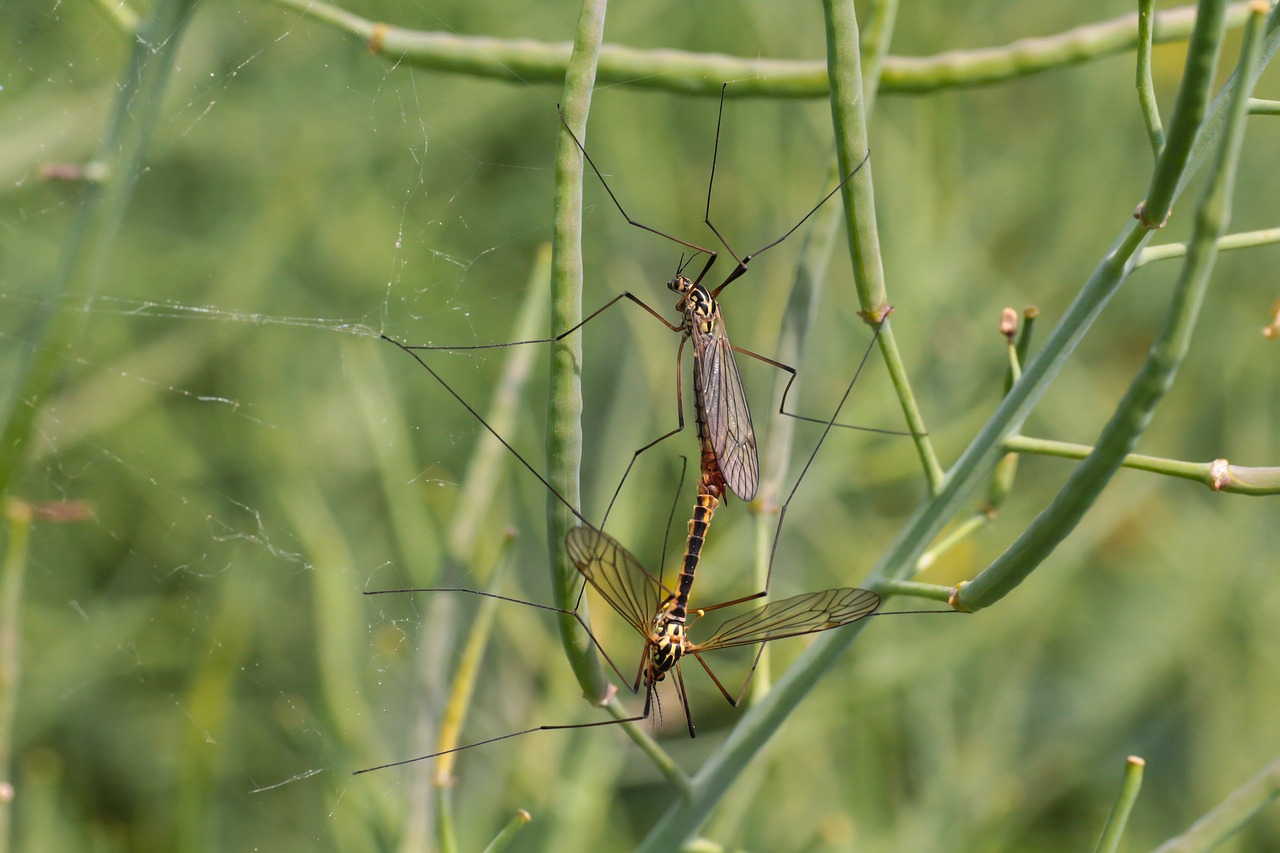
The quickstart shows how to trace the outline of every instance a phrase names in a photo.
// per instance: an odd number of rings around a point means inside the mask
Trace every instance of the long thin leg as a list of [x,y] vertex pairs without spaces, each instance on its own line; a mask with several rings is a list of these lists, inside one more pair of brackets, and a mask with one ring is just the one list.
[[[793,367],[755,352],[730,344],[731,348],[738,353],[753,358],[789,374],[789,378],[785,387],[780,404],[779,413],[795,419],[807,422],[827,425],[829,420],[800,415],[786,410],[785,405],[792,386],[798,377],[798,371]],[[877,428],[839,423],[832,423],[833,427],[842,428],[887,435],[908,436],[913,436],[913,433],[883,428]]]
[[726,700],[732,707],[737,708],[744,696],[760,660],[765,644],[760,642],[758,650],[752,665],[736,698],[728,691],[703,658],[699,652],[693,650],[691,653],[699,663]]
[[681,456],[682,464],[681,473],[676,490],[674,492],[667,523],[664,531],[662,547],[658,569],[658,579],[661,584],[665,582],[665,573],[666,557],[670,532],[674,523],[688,467],[687,457]]
[[647,707],[645,713],[625,718],[575,724],[544,725],[483,740],[439,752],[379,765],[354,771],[352,776],[402,766],[469,749],[540,731],[591,728],[643,721],[648,718]]
[[615,206],[630,225],[649,232],[708,256],[708,260],[699,276],[698,281],[704,276],[714,263],[718,252],[681,239],[640,222],[630,217],[610,187],[600,171],[582,144],[569,126],[558,104],[557,111],[560,117],[562,124],[605,189]]
[[690,706],[681,668],[677,665],[674,669],[674,676],[673,680],[675,687],[678,699],[683,709],[686,720],[690,738],[696,737],[694,724],[692,719]]
[[[490,738],[442,751],[353,771],[355,775],[406,765],[456,752],[505,740],[539,731],[591,728],[647,720],[650,714],[652,690],[648,690],[642,713],[627,718],[574,724],[559,724],[543,725]],[[375,595],[420,592],[460,592],[523,605],[551,612],[570,615],[580,624],[592,642],[624,684],[626,679],[578,612],[489,592],[464,588],[407,588],[403,589],[366,591],[364,595]],[[638,677],[631,689],[633,693],[638,692],[640,682]],[[649,649],[646,643],[645,653]]]
[[[774,248],[788,238],[849,181],[869,159],[870,153],[869,149],[861,162],[847,175],[820,201],[786,232],[781,236],[758,249],[743,256],[739,259],[734,255],[737,265],[716,288],[710,291],[713,298],[717,297],[728,285],[745,273],[751,260],[768,250]],[[710,220],[708,211],[707,225],[731,254],[733,253],[716,227]]]
[[590,522],[541,474],[504,438],[436,372],[425,361],[413,348],[382,333],[381,337],[408,353],[498,441],[511,452],[520,463],[540,482],[577,518],[584,524],[590,526]]
[[670,323],[661,313],[630,292],[624,291],[607,302],[573,327],[551,338],[537,339],[478,345],[416,345],[400,344],[401,348],[418,351],[437,350],[457,351],[502,348],[533,344],[544,344],[558,342],[582,328],[589,322],[623,299],[627,299],[642,308],[673,332],[683,332],[683,325]]
[[679,433],[685,429],[685,419],[683,409],[682,382],[682,352],[689,337],[685,336],[681,340],[677,353],[676,376],[676,395],[678,422],[677,427],[653,440],[633,452],[633,455],[607,507],[604,519],[601,524],[603,528],[624,484],[639,456],[658,444]]
[[[623,684],[627,684],[627,677],[623,675],[601,643],[595,636],[587,623],[576,610],[568,610],[554,606],[484,591],[467,588],[454,588],[410,588],[364,591],[366,596],[415,593],[439,593],[444,592],[469,594],[526,606],[573,617],[578,622],[600,654],[604,657]],[[633,688],[631,692],[636,693],[639,689]]]

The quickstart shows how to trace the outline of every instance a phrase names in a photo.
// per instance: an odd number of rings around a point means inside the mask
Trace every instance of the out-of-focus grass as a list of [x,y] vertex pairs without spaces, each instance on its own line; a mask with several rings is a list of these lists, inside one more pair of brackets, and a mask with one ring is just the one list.
[[[94,520],[32,528],[21,616],[23,658],[14,734],[14,849],[390,849],[429,808],[412,772],[348,778],[351,770],[414,753],[418,725],[435,718],[474,602],[364,599],[363,588],[479,580],[442,575],[441,543],[479,430],[404,354],[350,330],[361,325],[411,342],[476,343],[506,339],[538,245],[549,238],[556,89],[413,71],[363,55],[337,34],[274,7],[198,6],[151,155],[118,239],[110,276],[87,306],[86,333],[63,358],[63,383],[38,420],[37,442],[13,494],[24,499],[92,501]],[[1272,504],[1126,470],[1041,572],[998,606],[973,617],[879,619],[727,797],[706,834],[749,849],[1082,849],[1101,831],[1126,755],[1144,755],[1148,770],[1128,835],[1135,850],[1174,835],[1280,752],[1275,719],[1280,645]],[[988,89],[878,100],[870,127],[880,231],[897,338],[943,464],[951,462],[1001,396],[1006,358],[996,327],[1000,308],[1035,303],[1051,324],[1144,191],[1151,155],[1133,87],[1132,57],[1121,56]],[[128,45],[93,8],[60,6],[57,14],[4,7],[5,181],[0,249],[4,365],[21,352],[82,188],[35,178],[38,165],[91,154]],[[517,849],[628,848],[669,805],[672,793],[622,734],[608,729],[534,735],[460,756],[452,799],[462,848],[480,848],[523,807],[534,819],[515,839]],[[1267,465],[1278,459],[1275,347],[1260,334],[1274,296],[1275,247],[1223,254],[1187,366],[1138,449],[1161,456]],[[789,513],[774,583],[779,594],[857,583],[924,489],[909,439],[834,434]],[[595,92],[586,142],[634,217],[698,241],[715,102],[618,88]],[[824,194],[834,156],[826,103],[732,102],[725,113],[715,219],[741,251],[767,242]],[[585,512],[597,518],[634,448],[672,426],[674,337],[639,312],[619,307],[584,333]],[[1163,315],[1176,263],[1137,271],[1027,424],[1028,434],[1089,443],[1141,361]],[[592,720],[544,616],[514,606],[500,610],[469,723],[470,739],[544,723]],[[819,9],[704,4],[617,5],[605,30],[608,42],[785,58],[822,56]],[[674,246],[629,227],[589,180],[584,225],[587,310],[626,288],[665,307]],[[1085,23],[1076,10],[975,5],[900,15],[892,52],[907,55],[992,45]],[[827,413],[866,342],[846,264],[836,254],[805,354],[800,412]],[[508,525],[519,531],[509,593],[547,601],[542,487],[507,461],[503,490],[485,511],[477,561],[493,560]],[[1076,463],[1025,456],[999,522],[942,559],[924,580],[948,585],[985,567],[1044,505]],[[532,4],[351,9],[403,25],[512,37],[568,38],[572,13]],[[735,343],[771,354],[799,240],[766,254],[723,301]],[[609,526],[647,565],[655,565],[682,440],[641,464]],[[753,591],[751,521],[737,503],[718,513],[696,592],[703,603]],[[1239,231],[1276,225],[1275,131],[1264,116],[1250,126],[1232,226]],[[698,739],[689,742],[672,698],[658,732],[685,767],[695,770],[737,715],[691,670]],[[436,355],[458,392],[483,408],[506,354]],[[845,416],[879,427],[900,423],[883,370],[870,369]],[[528,391],[513,439],[535,466],[543,466],[545,398]],[[1181,69],[1180,45],[1155,48],[1154,81],[1165,110]],[[1280,821],[1266,813],[1235,842],[1241,851],[1277,845]],[[597,629],[630,667],[636,644],[600,605]],[[744,360],[749,393],[764,401],[772,372]],[[1160,241],[1186,239],[1189,224],[1176,214]],[[801,642],[776,645],[775,668],[784,668]],[[811,446],[818,428],[798,427],[796,454]]]

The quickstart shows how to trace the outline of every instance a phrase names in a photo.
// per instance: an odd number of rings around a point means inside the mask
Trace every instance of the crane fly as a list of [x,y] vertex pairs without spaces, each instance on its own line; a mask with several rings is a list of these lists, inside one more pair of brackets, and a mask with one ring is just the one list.
[[[679,238],[634,219],[629,215],[586,150],[560,112],[561,123],[627,223],[692,250],[688,263],[702,253],[707,259],[695,278],[684,274],[684,259],[666,286],[678,296],[675,308],[681,315],[681,323],[674,323],[629,290],[614,297],[573,327],[551,338],[478,345],[399,345],[412,350],[474,350],[562,341],[623,299],[638,305],[670,330],[682,334],[677,356],[676,394],[678,422],[677,427],[636,450],[622,477],[624,482],[639,455],[685,429],[682,395],[681,359],[686,341],[693,341],[695,419],[702,437],[708,441],[720,466],[724,485],[744,502],[754,499],[759,482],[759,464],[755,433],[734,353],[741,353],[787,372],[790,376],[782,394],[779,412],[788,416],[819,423],[823,421],[786,411],[786,400],[798,373],[793,367],[730,343],[718,301],[719,294],[747,271],[751,260],[782,243],[846,184],[868,160],[869,154],[809,211],[783,234],[755,251],[740,256],[735,253],[711,219],[711,205],[727,82],[722,88],[704,218],[704,222],[735,261],[735,266],[717,286],[709,289],[703,282],[717,260],[719,251]],[[898,431],[838,424],[842,427],[893,434]]]
[[[609,535],[594,526],[468,404],[413,349],[388,338],[412,356],[533,474],[582,524],[569,530],[565,544],[570,560],[583,578],[643,639],[644,647],[636,675],[630,679],[622,673],[576,609],[571,610],[470,589],[406,589],[369,591],[368,595],[413,592],[461,592],[504,600],[574,617],[616,674],[635,694],[644,689],[645,699],[641,713],[624,718],[572,724],[543,725],[490,738],[446,750],[360,770],[356,774],[408,764],[538,731],[599,727],[649,719],[657,703],[657,685],[671,675],[691,736],[696,734],[679,663],[688,654],[700,664],[729,704],[738,706],[755,671],[755,662],[735,696],[714,673],[702,656],[713,651],[748,646],[840,628],[876,614],[882,599],[875,591],[856,588],[838,588],[806,593],[758,606],[723,620],[702,642],[690,638],[688,629],[701,623],[708,613],[747,603],[766,594],[787,509],[843,407],[870,352],[870,347],[804,466],[780,510],[765,590],[750,596],[692,610],[688,602],[707,529],[719,499],[700,481],[675,590],[644,569],[634,556]],[[945,612],[949,611],[894,611],[898,613]],[[709,477],[704,467],[703,482]]]
[[873,591],[855,588],[827,589],[768,603],[723,621],[706,640],[695,642],[686,629],[699,621],[709,612],[741,602],[735,601],[696,610],[693,619],[688,618],[686,602],[702,541],[694,534],[695,522],[690,521],[690,535],[678,591],[673,592],[646,571],[628,551],[603,531],[588,527],[572,527],[565,541],[571,561],[591,586],[645,640],[640,670],[632,686],[633,694],[644,688],[645,700],[642,712],[630,721],[649,719],[658,684],[674,673],[673,681],[692,738],[695,732],[679,661],[689,654],[701,665],[726,700],[737,708],[750,682],[750,672],[737,696],[727,690],[702,657],[707,651],[763,644],[770,641],[833,629],[861,620],[877,611],[882,598]]

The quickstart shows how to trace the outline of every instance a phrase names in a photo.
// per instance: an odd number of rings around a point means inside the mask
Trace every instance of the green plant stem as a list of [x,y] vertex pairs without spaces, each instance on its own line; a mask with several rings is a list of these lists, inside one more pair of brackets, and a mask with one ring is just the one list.
[[[1138,43],[1137,16],[1132,14],[1039,38],[1024,39],[999,47],[951,51],[927,57],[884,57],[879,90],[887,94],[919,93],[992,84],[1083,63],[1134,49]],[[362,18],[321,0],[271,0],[334,27],[360,40],[370,51],[395,61],[435,70],[526,84],[533,82],[559,83],[564,79],[571,48],[570,44],[456,35],[452,33],[407,30]],[[818,60],[763,59],[671,50],[642,50],[616,45],[602,45],[597,79],[602,83],[718,98],[722,81],[735,80],[727,96],[801,99],[826,97],[830,93],[826,65]],[[1197,10],[1192,5],[1156,13],[1153,39],[1156,44],[1184,40],[1192,31]],[[1231,4],[1230,24],[1237,26],[1246,18],[1247,1]]]
[[1151,72],[1151,51],[1153,35],[1154,0],[1139,0],[1136,85],[1140,108],[1151,144],[1154,155],[1158,158],[1162,152],[1165,144],[1165,136],[1159,113]]
[[1280,101],[1263,99],[1251,98],[1249,102],[1249,113],[1256,115],[1280,115]]
[[[450,557],[463,565],[471,565],[477,538],[484,526],[485,509],[491,505],[497,489],[500,468],[510,452],[487,430],[482,436],[468,464],[457,508],[453,515],[448,538]],[[513,347],[493,396],[486,420],[499,435],[508,436],[513,434],[516,416],[535,356],[536,347]],[[548,322],[548,294],[551,271],[551,250],[549,244],[541,244],[526,282],[525,295],[510,340],[518,341],[537,338]]]
[[[458,853],[457,835],[454,820],[454,811],[452,807],[452,788],[438,785],[435,789],[434,802],[436,817],[436,845],[440,853]],[[426,845],[414,847],[407,843],[401,845],[401,849],[407,851],[418,849],[427,849]]]
[[[1176,287],[1167,323],[1153,344],[1147,358],[1088,457],[1077,468],[1051,503],[1003,554],[958,593],[961,608],[972,611],[988,606],[1006,595],[1033,571],[1076,526],[1136,443],[1169,388],[1186,354],[1217,254],[1217,240],[1228,224],[1237,165],[1247,117],[1248,87],[1238,85],[1229,103],[1230,114],[1219,149],[1219,156],[1195,218],[1187,259]],[[1237,78],[1251,79],[1259,61],[1262,29],[1260,13],[1248,22]],[[1201,63],[1188,60],[1188,83],[1199,86],[1210,82],[1189,73]],[[1215,45],[1198,43],[1192,49],[1215,57],[1219,51]],[[1203,38],[1221,37],[1222,31],[1207,27]],[[1193,133],[1174,125],[1168,146],[1180,132]]]
[[1187,54],[1182,84],[1179,89],[1169,130],[1138,218],[1146,228],[1161,228],[1168,219],[1178,182],[1184,175],[1197,134],[1201,131],[1208,107],[1226,25],[1227,0],[1201,0],[1195,26]]
[[459,745],[460,735],[468,713],[475,686],[500,602],[500,587],[509,566],[509,549],[516,539],[512,532],[503,538],[503,554],[497,562],[497,569],[493,572],[488,588],[491,595],[482,597],[471,624],[440,721],[436,751],[446,752],[436,760],[435,783],[436,787],[450,787],[456,782],[452,773],[459,753],[447,751],[456,749]]
[[[1027,306],[1022,312],[1022,322],[1015,350],[1018,367],[1018,379],[1022,375],[1022,365],[1026,363],[1030,348],[1030,344],[1039,314],[1039,310],[1034,306]],[[1006,393],[1010,390],[1006,387]]]
[[[1223,459],[1206,462],[1189,462],[1131,453],[1125,455],[1120,462],[1123,467],[1167,475],[1200,482],[1214,491],[1257,496],[1280,494],[1280,467],[1249,467],[1232,465]],[[1016,435],[1006,440],[1005,447],[1012,451],[1081,460],[1086,459],[1095,450],[1093,446]]]
[[[780,325],[776,358],[785,363],[798,365],[802,362],[805,340],[815,320],[842,213],[837,205],[829,204],[820,210],[805,233],[793,284]],[[795,419],[782,414],[783,395],[790,377],[779,376],[775,384],[768,433],[769,438],[758,498],[753,505],[756,534],[756,580],[758,589],[765,589],[769,574],[771,536],[777,528],[768,521],[777,515],[781,490],[794,444]],[[865,40],[875,46],[863,52],[864,62],[871,70],[863,76],[868,112],[888,47],[898,0],[882,0],[874,4],[875,30]],[[752,685],[754,696],[767,693],[772,681],[771,655],[767,645],[758,657]],[[835,183],[845,176],[838,165],[830,180]],[[798,396],[800,381],[797,376],[790,390]]]
[[883,75],[899,8],[899,0],[875,0],[869,4],[867,25],[863,30],[860,48],[863,84],[864,111],[868,116],[872,113]]
[[27,503],[8,501],[5,507],[8,524],[8,540],[0,576],[0,784],[7,788],[0,796],[0,853],[8,852],[12,839],[12,804],[13,796],[12,743],[13,727],[17,706],[17,691],[21,674],[21,606],[33,513]]
[[[443,752],[457,748],[461,732],[469,711],[484,654],[490,637],[500,601],[495,595],[482,597],[471,624],[449,692],[449,698],[441,715],[436,750]],[[458,849],[451,797],[437,797],[437,840],[441,851]],[[449,752],[436,758],[434,785],[437,789],[450,789],[455,782],[453,772],[458,756],[458,752]],[[489,585],[489,592],[497,593],[509,567],[509,549],[515,540],[514,534],[504,537],[503,547],[505,552],[499,559]],[[423,845],[414,843],[410,849],[422,849]]]
[[[949,472],[940,492],[922,502],[872,570],[865,585],[875,589],[879,584],[911,574],[921,553],[979,485],[1003,451],[1002,442],[1020,426],[1130,271],[1134,255],[1150,237],[1128,216],[1118,236],[1049,335],[1039,353],[1025,364],[1023,376]],[[819,677],[858,639],[860,622],[851,626],[819,635],[777,682],[769,694],[751,705],[729,737],[693,779],[693,793],[687,801],[677,804],[656,825],[643,850],[672,850],[680,838],[691,837],[732,781],[818,681]],[[1220,141],[1225,105],[1240,86],[1251,87],[1257,74],[1248,80],[1231,79],[1214,106],[1188,166],[1189,170],[1202,159],[1204,149]],[[1268,60],[1280,45],[1280,29],[1273,14],[1268,20],[1263,55]]]
[[1127,760],[1121,790],[1110,812],[1102,834],[1095,848],[1095,853],[1115,853],[1118,849],[1131,812],[1140,791],[1145,763],[1143,759],[1131,755]]
[[1277,758],[1260,773],[1230,794],[1220,805],[1205,815],[1181,835],[1166,841],[1154,853],[1205,853],[1216,848],[1280,796],[1280,758]]
[[884,580],[875,585],[875,591],[887,598],[892,596],[903,595],[949,603],[954,591],[954,587],[949,587],[912,581],[890,580]]
[[[931,491],[936,491],[944,475],[913,394],[888,316],[889,311],[876,221],[873,182],[874,161],[868,160],[844,186],[841,193],[846,213],[847,235],[861,313],[866,322],[881,325],[877,341],[896,392]],[[868,153],[866,117],[864,109],[858,27],[851,3],[825,0],[824,4],[833,125],[840,174],[849,175]]]
[[[553,223],[551,294],[551,333],[578,326],[582,319],[583,264],[581,251],[583,162],[578,148],[564,129],[557,137]],[[581,335],[577,333],[551,345],[551,357],[547,443],[549,482],[572,506],[581,506],[580,481],[582,440]],[[562,104],[563,116],[577,138],[586,144],[586,127],[604,25],[606,0],[584,0],[565,77]],[[576,608],[581,577],[568,558],[564,544],[569,530],[578,521],[554,495],[547,495],[547,520],[553,595],[557,606],[569,612]],[[588,700],[598,705],[610,695],[609,686],[591,643],[574,618],[564,613],[558,619],[562,643],[571,666]],[[587,619],[585,601],[579,610]]]
[[[1006,452],[999,460],[992,471],[986,499],[975,513],[957,525],[920,556],[915,571],[919,573],[926,571],[944,554],[986,526],[994,522],[1003,503],[1012,490],[1016,479],[1019,457],[1016,452]],[[1030,334],[1037,312],[1028,309],[1021,332],[1015,340],[1011,334],[1005,345],[1008,362],[1002,391],[1007,395],[1022,374],[1022,362],[1029,348]],[[1005,310],[1012,314],[1012,309]]]
[[507,848],[514,839],[517,833],[533,820],[530,813],[520,808],[508,823],[499,833],[484,849],[481,853],[500,853]]
[[160,0],[133,42],[128,68],[122,73],[116,98],[95,159],[108,165],[109,175],[104,181],[85,184],[83,197],[65,243],[59,265],[42,294],[43,311],[28,339],[33,343],[24,355],[24,362],[14,367],[15,382],[0,419],[0,494],[7,494],[12,478],[23,461],[35,417],[51,391],[66,353],[80,338],[88,312],[62,310],[67,295],[87,296],[95,292],[109,267],[117,233],[125,218],[136,180],[144,164],[151,136],[163,104],[163,96],[186,24],[190,19],[195,0]]
[[[690,780],[686,773],[680,768],[666,751],[645,731],[644,727],[635,723],[627,723],[622,726],[626,733],[682,797],[688,797],[691,792]],[[605,707],[606,712],[620,720],[632,715],[628,710],[615,701],[610,701]]]
[[[778,702],[779,695],[805,694],[816,684],[821,671],[793,666],[781,676],[772,691],[747,709],[721,746],[693,778],[691,795],[675,804],[659,821],[638,849],[639,853],[654,853],[679,849],[684,841],[695,834],[768,738],[789,717],[795,706],[793,702]],[[867,619],[833,633],[849,640],[860,633]],[[806,655],[816,647],[812,645]]]
[[[1224,236],[1217,241],[1217,251],[1224,251],[1268,245],[1280,242],[1280,227],[1233,234]],[[1187,252],[1187,243],[1170,243],[1145,248],[1139,254],[1134,266],[1138,267],[1156,261],[1184,257]]]

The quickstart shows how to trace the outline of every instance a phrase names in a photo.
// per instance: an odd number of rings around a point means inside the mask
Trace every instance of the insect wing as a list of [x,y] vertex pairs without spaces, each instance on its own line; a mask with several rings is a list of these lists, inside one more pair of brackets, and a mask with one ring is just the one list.
[[756,440],[746,397],[732,348],[724,326],[724,322],[717,307],[711,332],[707,334],[696,331],[693,336],[701,397],[697,402],[709,440],[717,458],[722,475],[732,491],[744,501],[753,500],[759,481],[759,464]]
[[819,632],[843,626],[860,620],[872,614],[880,606],[881,596],[869,590],[853,588],[839,588],[804,594],[783,600],[771,602],[756,609],[732,618],[723,623],[710,638],[695,645],[698,651],[755,644],[777,639]]
[[662,600],[670,594],[655,578],[643,569],[635,558],[619,543],[603,532],[589,527],[580,526],[571,529],[566,536],[566,545],[570,559],[583,576],[617,612],[647,639],[649,635],[648,626],[656,616]]

